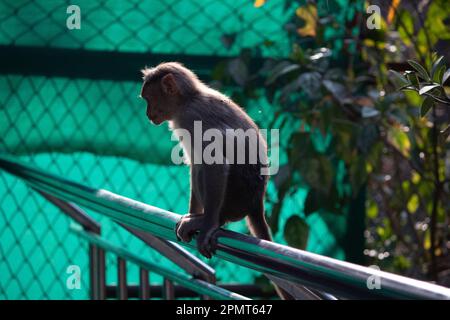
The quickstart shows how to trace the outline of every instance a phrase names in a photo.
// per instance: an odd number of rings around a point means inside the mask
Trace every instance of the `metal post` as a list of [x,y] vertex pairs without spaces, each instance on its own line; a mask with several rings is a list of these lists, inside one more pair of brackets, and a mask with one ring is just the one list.
[[118,278],[118,299],[123,300],[127,300],[127,293],[126,272],[126,261],[123,259],[119,257],[118,259],[117,257]]
[[175,298],[175,292],[173,283],[168,279],[166,278],[164,278],[163,285],[163,299],[166,300],[174,300]]
[[143,300],[151,299],[150,298],[150,290],[149,277],[149,273],[146,269],[140,268],[139,273],[139,282],[140,280],[139,289],[139,298]]
[[106,296],[106,277],[105,273],[106,273],[105,252],[104,250],[97,247],[98,255],[98,271],[97,275],[98,279],[97,283],[98,287],[98,299],[101,300],[105,300]]
[[90,297],[93,301],[98,299],[98,284],[97,279],[98,279],[97,275],[98,273],[98,248],[94,245],[89,245],[89,260],[90,282]]

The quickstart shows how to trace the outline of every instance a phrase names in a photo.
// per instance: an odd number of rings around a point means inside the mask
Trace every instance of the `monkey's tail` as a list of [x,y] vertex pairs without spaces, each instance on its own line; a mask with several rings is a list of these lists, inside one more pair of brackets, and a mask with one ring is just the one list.
[[[252,214],[247,215],[247,224],[250,231],[252,235],[261,239],[269,241],[272,241],[272,237],[270,231],[270,229],[266,221],[264,211],[262,210]],[[275,284],[273,284],[277,293],[281,299],[286,300],[296,300],[293,296],[286,291]]]
[[264,213],[262,214],[258,213],[258,216],[254,215],[251,214],[247,216],[247,224],[251,234],[261,239],[269,241],[272,241],[272,237],[270,231],[270,229],[265,219]]

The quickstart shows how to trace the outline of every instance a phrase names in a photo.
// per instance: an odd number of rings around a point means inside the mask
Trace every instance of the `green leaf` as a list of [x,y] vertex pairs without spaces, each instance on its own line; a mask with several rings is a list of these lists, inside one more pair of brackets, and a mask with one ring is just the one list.
[[228,63],[228,70],[230,74],[233,79],[238,85],[242,86],[247,82],[248,78],[248,70],[247,66],[241,58],[235,58]]
[[450,67],[444,74],[442,78],[442,80],[441,84],[444,85],[444,84],[448,79],[450,76]]
[[410,35],[415,33],[414,32],[414,19],[409,11],[400,8],[398,16],[397,21],[401,21],[402,23],[398,25],[398,30],[400,38],[401,38],[406,45],[410,46],[411,44],[411,40]]
[[320,73],[313,71],[315,72],[309,72],[303,73],[299,76],[298,80],[300,84],[301,89],[311,98],[317,97],[320,93],[321,79],[322,77]]
[[409,81],[411,84],[412,85],[418,88],[419,86],[419,80],[417,76],[416,72],[412,71],[406,71],[406,76]]
[[396,87],[396,89],[398,89],[404,86],[410,85],[410,83],[403,75],[398,72],[393,70],[389,70],[389,75],[391,76],[391,80],[394,84]]
[[434,78],[435,73],[442,67],[445,61],[444,60],[444,56],[442,56],[438,58],[433,64],[431,72],[431,78]]
[[345,86],[341,83],[336,82],[328,80],[323,80],[323,84],[328,91],[342,104],[344,103],[349,94]]
[[437,70],[432,78],[433,82],[440,83],[442,84],[442,81],[443,77],[446,67],[447,66],[443,65]]
[[413,194],[408,201],[407,206],[409,212],[411,213],[415,213],[417,210],[419,206],[419,199],[417,195],[418,194]]
[[372,202],[371,202],[367,209],[367,216],[368,218],[373,219],[377,217],[378,215],[378,207],[376,203]]
[[284,230],[284,237],[286,241],[289,246],[294,247],[298,249],[305,249],[307,245],[309,233],[309,228],[306,222],[301,218],[297,215],[292,215],[286,222]]
[[438,84],[434,84],[432,85],[428,85],[423,87],[419,90],[419,94],[422,95],[426,93],[435,88],[441,86]]
[[367,119],[368,118],[372,118],[377,116],[381,113],[379,111],[372,107],[363,106],[362,111],[361,109],[361,114],[363,118]]
[[429,81],[431,80],[427,72],[424,67],[415,61],[413,60],[408,60],[408,62],[418,73],[421,78],[425,80]]
[[424,117],[427,113],[432,107],[434,103],[433,97],[427,96],[424,100],[421,107],[421,117]]
[[301,67],[297,64],[293,64],[286,61],[283,61],[274,67],[271,74],[268,78],[265,83],[266,85],[270,85],[271,84],[280,77],[287,74],[291,72],[299,69]]

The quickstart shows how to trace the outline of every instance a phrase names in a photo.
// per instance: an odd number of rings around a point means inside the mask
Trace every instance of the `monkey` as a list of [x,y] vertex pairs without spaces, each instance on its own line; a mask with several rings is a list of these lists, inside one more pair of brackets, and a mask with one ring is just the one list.
[[[270,230],[265,217],[264,199],[267,186],[268,176],[262,174],[262,170],[267,164],[267,144],[258,127],[245,111],[227,96],[211,88],[199,79],[195,73],[177,62],[164,62],[155,67],[142,69],[143,81],[140,95],[147,102],[146,115],[153,124],[158,125],[167,121],[172,130],[182,129],[194,135],[194,122],[201,121],[203,130],[216,129],[225,136],[228,129],[254,130],[256,138],[258,156],[255,162],[236,163],[236,154],[222,163],[196,163],[194,158],[196,150],[188,149],[183,137],[180,141],[190,167],[190,196],[188,213],[181,218],[175,229],[177,237],[185,242],[190,242],[195,234],[198,233],[196,239],[198,251],[204,256],[210,259],[215,252],[217,244],[214,234],[219,228],[229,222],[238,221],[245,218],[250,231],[255,236],[264,240],[272,241]],[[250,157],[250,139],[245,137],[245,160]],[[206,143],[202,143],[200,153],[204,150]],[[226,152],[226,147],[224,147],[222,157]],[[235,152],[238,146],[232,146]],[[281,293],[287,298],[288,294]]]

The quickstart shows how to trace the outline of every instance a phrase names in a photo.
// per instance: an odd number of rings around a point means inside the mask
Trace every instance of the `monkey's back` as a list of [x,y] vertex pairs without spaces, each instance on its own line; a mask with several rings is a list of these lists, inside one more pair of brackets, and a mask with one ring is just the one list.
[[[234,152],[234,157],[228,159],[227,170],[228,168],[228,181],[222,210],[224,214],[220,216],[227,218],[222,223],[239,220],[248,214],[252,214],[254,210],[258,210],[262,203],[265,194],[267,181],[267,176],[261,174],[262,170],[267,165],[267,145],[257,126],[251,118],[237,105],[227,97],[214,91],[213,94],[202,97],[201,101],[198,101],[190,106],[193,118],[202,121],[202,128],[204,133],[208,129],[217,129],[222,133],[223,141],[226,141],[227,129],[248,131],[250,128],[255,134],[257,140],[253,140],[246,136],[237,142],[245,142],[244,153],[244,163],[238,163],[239,157],[238,151],[241,147],[237,143],[233,144]],[[227,144],[224,143],[223,155],[227,155]],[[203,143],[205,147],[209,143]],[[252,156],[254,161],[250,163]]]

